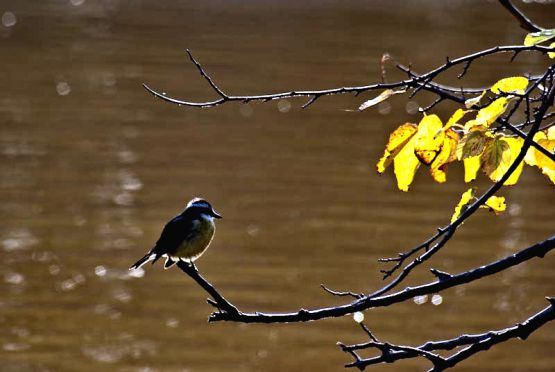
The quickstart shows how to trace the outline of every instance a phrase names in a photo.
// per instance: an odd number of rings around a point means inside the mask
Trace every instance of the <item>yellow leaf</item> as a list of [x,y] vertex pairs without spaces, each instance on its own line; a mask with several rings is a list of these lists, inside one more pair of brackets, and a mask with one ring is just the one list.
[[[542,155],[539,151],[532,147],[531,146],[528,150],[524,160],[526,164],[532,166],[536,166],[537,164],[537,159],[536,161],[537,156]],[[543,139],[547,139],[547,134],[542,131],[538,131],[533,137],[533,141],[539,144],[539,140]]]
[[465,133],[473,130],[479,130],[484,131],[488,128],[487,127],[478,123],[477,122],[477,121],[473,119],[468,121],[467,121],[464,126]]
[[[508,143],[510,151],[510,159],[507,168],[511,165],[519,154],[522,148],[525,139],[518,137],[509,137],[503,139]],[[509,178],[505,181],[504,185],[507,186],[515,185],[518,181],[523,169],[524,163],[522,160],[517,167],[513,172]]]
[[[526,154],[525,161],[528,165],[537,166],[542,172],[545,175],[550,179],[553,184],[555,184],[555,162],[545,155],[534,148],[530,148]],[[536,133],[533,138],[534,141],[552,153],[555,152],[555,127],[550,127],[548,130]]]
[[514,93],[523,94],[528,85],[529,81],[526,77],[510,77],[502,79],[497,82],[490,88],[492,92],[497,94],[504,93]]
[[[548,52],[549,59],[550,58],[555,58],[555,52]],[[553,43],[551,43],[549,47],[551,48],[555,48],[555,42]]]
[[475,188],[471,188],[462,194],[462,195],[460,200],[458,204],[455,208],[455,211],[451,218],[451,223],[455,222],[459,217],[468,207],[471,204],[475,194],[476,190]]
[[[487,145],[481,157],[481,167],[484,172],[492,181],[496,182],[500,180],[517,157],[522,147],[523,139],[499,136],[497,137]],[[522,161],[509,178],[505,181],[504,185],[513,185],[517,183],[523,168],[524,163]]]
[[420,164],[414,153],[415,135],[417,131],[417,124],[407,123],[402,125],[392,132],[390,136],[389,141],[385,149],[384,154],[377,165],[377,171],[382,174],[390,163],[394,162],[394,169],[399,189],[403,191],[407,191]]
[[555,169],[551,168],[542,168],[542,173],[548,177],[551,181],[554,185],[555,183]]
[[476,179],[478,171],[479,171],[481,165],[481,161],[480,156],[476,156],[468,158],[467,158],[463,160],[465,171],[465,182],[468,183]]
[[378,173],[383,173],[393,160],[398,154],[407,144],[417,131],[417,125],[410,123],[405,123],[397,128],[391,133],[383,155],[382,157],[376,165]]
[[453,114],[450,118],[447,123],[443,129],[444,131],[448,129],[452,126],[458,123],[463,116],[467,113],[471,111],[472,110],[463,110],[459,108]]
[[[543,168],[551,168],[555,169],[555,162],[548,157],[542,153],[538,152],[536,156],[536,162],[538,167]],[[538,144],[553,154],[555,151],[555,139],[538,139]]]
[[478,96],[468,99],[464,102],[466,108],[469,109],[474,106],[479,104],[482,98],[483,98],[487,91],[484,91],[483,93]]
[[486,132],[484,127],[484,130],[474,130],[467,133],[463,136],[457,147],[456,152],[457,159],[462,160],[471,157],[478,156],[483,153],[485,146],[486,148],[487,143],[491,141],[491,136]]
[[391,89],[386,89],[376,97],[372,99],[366,101],[362,104],[359,106],[358,110],[362,111],[363,110],[367,108],[375,105],[384,101],[393,95],[398,94],[404,93],[407,91],[405,90],[399,90],[395,91]]
[[430,169],[432,176],[436,182],[441,183],[446,182],[447,165],[455,160],[456,160],[456,154],[457,144],[459,140],[459,135],[451,129],[447,129],[445,132],[444,140],[443,144],[439,153],[430,165]]
[[552,30],[543,30],[539,32],[530,33],[526,36],[524,41],[524,45],[529,46],[535,45],[549,40],[555,37],[555,29],[550,29]]
[[485,203],[485,205],[481,205],[480,208],[486,208],[493,212],[497,215],[501,214],[506,210],[506,206],[505,199],[504,197],[491,196]]
[[439,152],[444,141],[445,134],[441,131],[443,124],[437,115],[428,115],[423,118],[419,124],[417,133],[415,137],[415,153],[418,159],[423,163],[427,165],[431,164]]
[[476,125],[483,125],[487,127],[493,123],[498,117],[504,113],[507,108],[511,98],[505,97],[500,97],[487,106],[478,111],[476,118]]
[[413,136],[397,155],[394,159],[394,172],[396,176],[398,187],[401,190],[407,192],[412,181],[420,164],[420,162],[415,155],[414,145],[417,136]]

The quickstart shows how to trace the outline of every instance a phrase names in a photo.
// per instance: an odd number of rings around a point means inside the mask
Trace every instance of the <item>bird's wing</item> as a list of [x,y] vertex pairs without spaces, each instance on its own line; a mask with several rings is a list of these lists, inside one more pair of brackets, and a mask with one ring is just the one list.
[[154,253],[158,256],[173,252],[177,249],[184,240],[188,239],[193,232],[194,224],[190,219],[184,218],[180,215],[175,217],[166,224],[155,246],[151,252]]

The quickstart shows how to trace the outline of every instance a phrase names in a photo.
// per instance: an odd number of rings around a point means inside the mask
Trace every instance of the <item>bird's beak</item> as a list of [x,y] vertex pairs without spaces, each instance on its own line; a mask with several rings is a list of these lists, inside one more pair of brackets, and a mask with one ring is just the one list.
[[222,216],[213,209],[212,210],[212,215],[216,218],[220,219],[223,218]]

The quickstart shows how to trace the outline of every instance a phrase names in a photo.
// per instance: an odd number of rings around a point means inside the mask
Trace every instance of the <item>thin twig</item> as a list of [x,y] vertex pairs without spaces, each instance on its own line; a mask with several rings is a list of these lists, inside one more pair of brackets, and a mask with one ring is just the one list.
[[521,27],[526,30],[530,32],[538,32],[544,29],[535,24],[528,18],[518,9],[514,6],[510,0],[499,0],[500,4],[508,10],[519,22]]
[[209,75],[205,72],[203,68],[198,61],[197,62],[188,48],[186,51],[191,61],[197,68],[202,77],[204,77],[212,88],[224,99],[227,99],[228,97],[213,81]]
[[333,290],[327,287],[324,284],[320,284],[321,288],[325,291],[335,296],[342,297],[350,296],[351,297],[358,299],[364,297],[364,295],[365,294],[355,293],[351,291],[339,291]]

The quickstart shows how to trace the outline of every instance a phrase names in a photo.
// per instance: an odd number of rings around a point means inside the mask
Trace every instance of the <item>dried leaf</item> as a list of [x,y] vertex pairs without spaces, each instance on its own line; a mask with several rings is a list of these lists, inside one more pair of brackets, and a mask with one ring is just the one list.
[[547,30],[543,30],[539,32],[530,33],[525,37],[524,44],[526,46],[530,46],[538,44],[549,40],[555,37],[555,29],[551,29]]
[[405,89],[401,90],[397,90],[395,91],[391,89],[386,89],[376,97],[372,99],[366,101],[362,104],[359,106],[358,110],[362,111],[366,109],[384,101],[393,95],[398,94],[405,93],[406,91]]
[[455,211],[451,218],[451,223],[455,222],[459,217],[468,207],[471,204],[475,194],[476,190],[475,188],[469,188],[468,190],[461,195],[461,198],[459,202],[455,208]]
[[393,160],[398,154],[407,144],[417,131],[417,125],[412,123],[405,123],[397,128],[391,133],[383,155],[382,157],[376,165],[378,173],[383,173]]
[[477,156],[481,155],[484,150],[486,146],[492,139],[491,135],[485,130],[474,130],[469,132],[464,135],[458,144],[456,151],[456,155],[458,160],[463,160],[468,158]]
[[441,149],[444,141],[445,134],[441,131],[443,124],[437,115],[428,115],[423,118],[419,124],[417,133],[415,137],[415,153],[418,159],[423,163],[427,165],[431,164]]
[[[497,137],[487,145],[481,157],[481,168],[484,172],[492,181],[496,182],[500,180],[517,157],[522,147],[523,139],[499,136]],[[509,178],[505,181],[504,185],[513,185],[517,183],[523,168],[524,163],[522,161]]]
[[493,93],[499,94],[502,93],[512,93],[523,94],[529,83],[528,79],[524,77],[511,77],[505,78],[500,80],[493,85],[490,89]]
[[474,106],[479,104],[482,98],[483,98],[487,91],[482,92],[479,96],[478,96],[468,99],[464,102],[466,108],[469,109],[473,107]]

